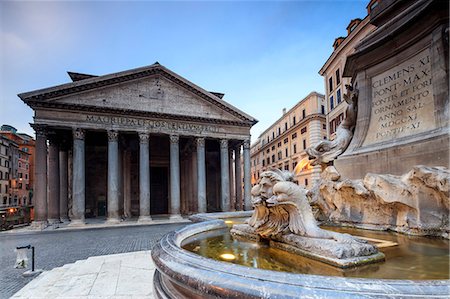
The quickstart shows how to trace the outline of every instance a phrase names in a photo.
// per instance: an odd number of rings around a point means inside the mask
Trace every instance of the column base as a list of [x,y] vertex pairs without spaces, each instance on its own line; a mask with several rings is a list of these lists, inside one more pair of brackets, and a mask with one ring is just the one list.
[[71,227],[82,227],[86,225],[86,223],[84,219],[72,219],[68,225],[66,226]]
[[152,216],[139,216],[138,221],[136,222],[141,223],[149,223],[153,222],[152,218],[150,217]]
[[107,224],[111,225],[120,224],[121,221],[120,218],[107,218],[106,222],[104,223]]
[[173,214],[169,216],[169,220],[175,221],[179,220],[183,220],[183,219],[180,214]]
[[34,230],[41,230],[45,229],[48,225],[47,221],[33,221],[31,224],[30,228]]

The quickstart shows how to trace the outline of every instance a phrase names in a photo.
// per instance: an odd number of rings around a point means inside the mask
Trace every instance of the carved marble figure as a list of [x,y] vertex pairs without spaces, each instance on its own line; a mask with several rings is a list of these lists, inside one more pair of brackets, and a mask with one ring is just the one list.
[[327,140],[322,141],[306,149],[306,151],[311,161],[311,165],[315,166],[316,165],[327,164],[331,162],[344,152],[347,148],[353,136],[357,116],[357,112],[358,90],[350,85],[346,85],[347,91],[344,95],[344,99],[348,104],[345,114],[345,118],[336,130],[336,135],[335,139],[331,141]]
[[315,219],[307,198],[308,191],[293,182],[293,174],[288,172],[276,169],[262,173],[259,183],[252,188],[252,203],[254,207],[253,215],[246,224],[234,225],[231,231],[232,235],[237,238],[253,240],[268,239],[272,246],[304,255],[338,266],[346,267],[364,263],[378,261],[384,259],[384,255],[378,252],[375,246],[353,236],[334,232],[320,228]]

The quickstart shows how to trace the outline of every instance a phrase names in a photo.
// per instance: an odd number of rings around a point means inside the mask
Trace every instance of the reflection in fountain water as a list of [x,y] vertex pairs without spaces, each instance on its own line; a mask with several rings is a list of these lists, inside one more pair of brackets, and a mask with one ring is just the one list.
[[[439,279],[449,279],[449,240],[407,236],[399,234],[375,231],[361,230],[350,228],[325,227],[330,230],[375,239],[383,240],[398,243],[397,246],[386,247],[379,249],[386,255],[385,263],[371,264],[351,269],[342,269],[284,251],[275,248],[271,248],[265,244],[233,240],[230,236],[229,229],[214,230],[208,233],[197,235],[189,239],[184,243],[183,248],[203,256],[217,260],[226,261],[219,256],[226,254],[232,254],[235,258],[226,262],[255,268],[295,273],[349,277],[422,280]],[[240,222],[234,219],[234,223]]]

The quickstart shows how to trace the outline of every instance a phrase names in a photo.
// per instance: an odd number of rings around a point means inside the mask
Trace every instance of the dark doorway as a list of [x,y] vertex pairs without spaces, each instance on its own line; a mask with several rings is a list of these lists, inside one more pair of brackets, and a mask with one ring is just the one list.
[[150,211],[152,215],[163,214],[168,214],[168,167],[151,167],[150,179],[151,183],[150,197],[151,199],[150,207]]
[[219,142],[216,140],[206,140],[206,181],[207,203],[207,212],[221,212],[220,194],[221,182],[220,147]]
[[100,216],[106,216],[107,206],[107,154],[108,156],[107,147],[108,141],[106,132],[100,132],[90,131],[86,133],[85,144],[85,189],[85,217],[88,218]]

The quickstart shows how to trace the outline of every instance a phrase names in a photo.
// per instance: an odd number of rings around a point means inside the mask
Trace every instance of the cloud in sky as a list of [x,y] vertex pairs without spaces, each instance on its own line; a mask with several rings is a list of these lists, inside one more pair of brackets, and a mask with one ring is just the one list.
[[0,122],[10,124],[30,134],[34,133],[27,123],[32,122],[32,111],[17,98],[18,93],[68,82],[66,71],[75,71],[99,75],[151,64],[157,61],[203,88],[225,93],[225,100],[261,121],[251,130],[254,138],[280,116],[282,107],[289,108],[313,90],[323,93],[323,79],[316,73],[331,53],[334,38],[346,33],[345,28],[350,20],[356,17],[364,18],[366,1],[279,1],[264,2],[188,1],[122,2],[118,1],[38,2],[2,1],[0,5],[0,99],[1,103]]

